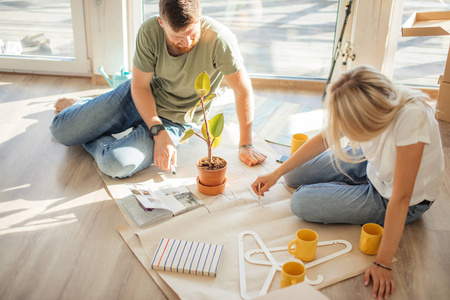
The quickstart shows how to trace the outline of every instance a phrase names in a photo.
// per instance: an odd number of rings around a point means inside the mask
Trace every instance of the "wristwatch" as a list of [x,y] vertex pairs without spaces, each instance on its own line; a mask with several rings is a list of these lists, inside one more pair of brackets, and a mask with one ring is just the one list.
[[165,129],[164,125],[160,124],[155,124],[157,125],[153,125],[150,129],[150,133],[151,137],[157,136],[161,130],[165,130]]

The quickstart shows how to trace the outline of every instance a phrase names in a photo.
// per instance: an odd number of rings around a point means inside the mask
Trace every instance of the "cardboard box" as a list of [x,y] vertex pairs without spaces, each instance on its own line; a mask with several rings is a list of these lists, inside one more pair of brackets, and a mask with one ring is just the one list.
[[427,36],[446,35],[450,35],[450,11],[437,11],[435,12],[416,12],[406,21],[402,27],[402,36]]
[[[416,12],[406,21],[402,27],[402,36],[427,36],[446,35],[450,35],[450,11],[438,11],[436,12]],[[450,122],[450,47],[447,58],[444,75],[439,78],[439,82],[440,86],[437,100],[435,117],[440,120]]]
[[435,117],[440,120],[448,122],[450,122],[450,82],[448,82],[442,81],[442,77],[441,76],[439,92],[437,100]]
[[450,82],[450,48],[449,46],[449,51],[447,57],[446,64],[442,81],[446,82]]

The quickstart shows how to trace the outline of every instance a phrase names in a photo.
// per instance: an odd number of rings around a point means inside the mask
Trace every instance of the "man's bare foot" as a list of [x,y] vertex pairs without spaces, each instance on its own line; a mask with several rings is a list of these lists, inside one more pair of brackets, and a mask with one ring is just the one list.
[[56,113],[59,113],[66,108],[69,107],[75,103],[78,99],[72,98],[61,98],[59,99],[58,99],[54,106],[55,108]]

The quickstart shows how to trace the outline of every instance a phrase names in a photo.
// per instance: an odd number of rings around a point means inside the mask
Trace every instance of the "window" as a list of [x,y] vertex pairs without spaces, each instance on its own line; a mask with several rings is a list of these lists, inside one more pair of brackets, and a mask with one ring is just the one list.
[[86,44],[83,11],[83,1],[69,0],[61,0],[25,1],[12,0],[8,1],[0,1],[0,71],[11,71],[53,73],[86,74],[90,71],[86,53]]
[[[338,0],[249,0],[245,1],[235,0],[220,1],[214,0],[202,0],[201,4],[203,9],[202,14],[213,18],[230,28],[237,37],[247,70],[252,75],[306,78],[327,78],[331,63],[338,4]],[[157,14],[159,10],[157,0],[144,0],[144,19]]]

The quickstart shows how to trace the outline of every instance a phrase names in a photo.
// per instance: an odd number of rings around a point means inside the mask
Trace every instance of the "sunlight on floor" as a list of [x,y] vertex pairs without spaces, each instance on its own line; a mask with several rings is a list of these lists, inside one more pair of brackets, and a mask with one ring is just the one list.
[[74,213],[70,213],[70,214],[63,215],[52,218],[44,219],[40,220],[32,221],[26,224],[28,226],[37,226],[41,225],[46,227],[47,229],[49,226],[58,225],[63,225],[65,224],[74,222],[78,220]]
[[[98,197],[97,190],[74,199],[64,197],[51,199],[39,200],[22,199],[17,197],[13,200],[15,209],[11,211],[5,208],[10,207],[11,203],[7,203],[3,205],[0,203],[1,218],[0,227],[0,236],[13,233],[38,231],[43,229],[65,225],[72,223],[79,222],[79,216],[76,214],[78,210],[82,210],[87,206],[93,206],[106,201],[114,201],[105,194],[104,198]],[[13,192],[18,193],[23,193],[19,190],[32,188],[32,184],[26,184],[2,190],[1,193]]]
[[[78,219],[74,213],[71,213],[54,216],[47,216],[47,217],[35,208],[24,208],[20,209],[16,209],[12,211],[3,211],[2,223],[8,225],[2,228],[0,228],[0,236],[10,234],[12,233],[29,232],[41,230],[48,228],[53,227],[70,224],[78,221]],[[22,201],[19,200],[15,203],[22,202]],[[40,203],[43,201],[36,201]]]
[[8,192],[21,189],[28,188],[32,185],[30,184],[26,184],[18,186],[5,189],[0,192],[4,193],[2,192]]
[[321,109],[316,110],[290,115],[288,120],[290,132],[291,134],[300,133],[304,133],[310,136],[310,137],[315,134],[319,132],[323,129],[323,123],[324,111]]

